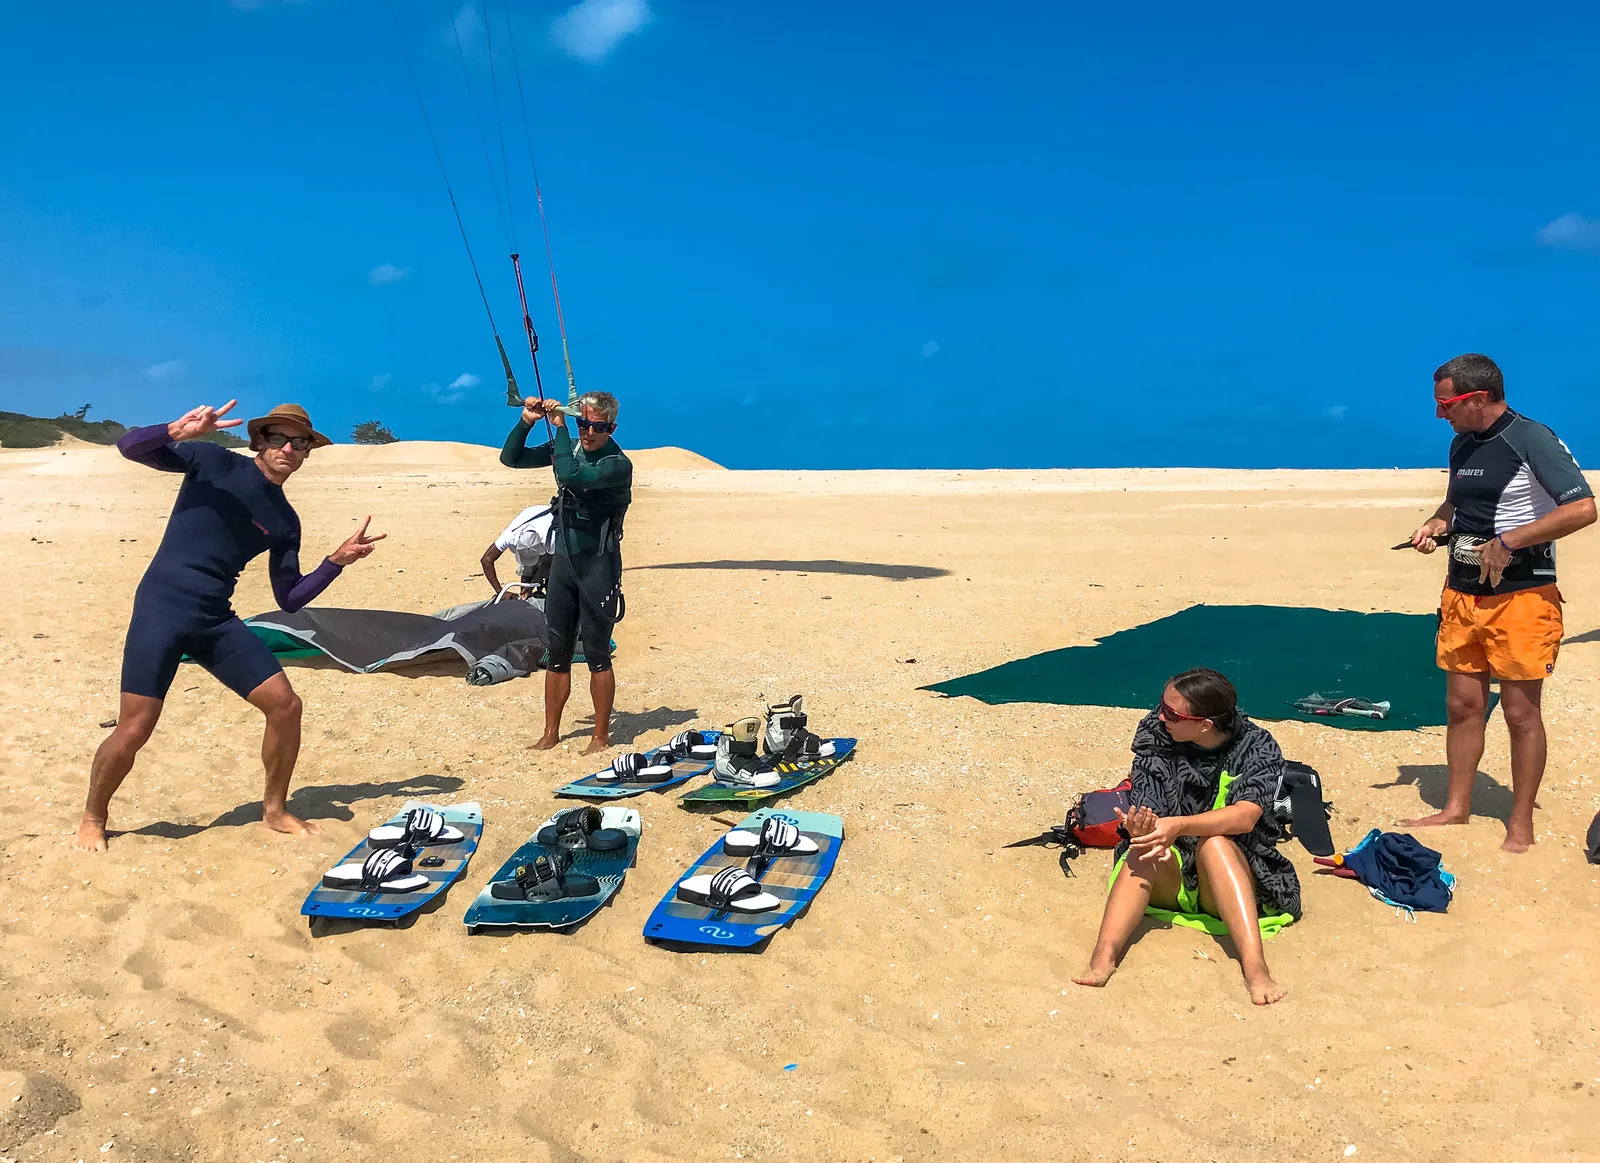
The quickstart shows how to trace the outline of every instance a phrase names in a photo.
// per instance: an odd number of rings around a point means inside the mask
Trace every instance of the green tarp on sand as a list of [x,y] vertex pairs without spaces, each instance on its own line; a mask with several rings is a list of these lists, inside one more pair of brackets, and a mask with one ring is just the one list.
[[[1271,606],[1196,606],[1161,619],[1110,635],[1093,646],[1060,648],[923,688],[943,694],[970,696],[991,704],[1023,702],[1149,708],[1158,704],[1165,680],[1186,669],[1204,666],[1221,671],[1237,686],[1243,712],[1259,719],[1294,719],[1359,730],[1404,730],[1444,724],[1444,683],[1434,655],[1435,616]],[[1292,702],[1314,692],[1333,697],[1358,697],[1391,703],[1390,718],[1381,721],[1348,716],[1320,717],[1297,712]]]

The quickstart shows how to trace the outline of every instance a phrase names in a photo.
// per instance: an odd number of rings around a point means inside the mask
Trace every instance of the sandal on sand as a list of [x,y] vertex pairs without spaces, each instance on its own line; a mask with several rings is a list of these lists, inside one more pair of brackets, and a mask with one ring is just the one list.
[[692,876],[679,883],[675,893],[679,900],[720,911],[755,913],[771,911],[780,907],[783,903],[780,898],[764,891],[759,883],[742,869],[727,867],[713,874]]
[[430,882],[427,876],[415,873],[411,859],[389,847],[373,850],[363,864],[346,864],[335,867],[325,874],[322,880],[323,887],[360,892],[407,893],[426,887]]
[[600,891],[600,883],[595,877],[569,872],[573,859],[571,851],[560,850],[546,854],[541,852],[530,864],[518,866],[513,880],[492,882],[489,894],[496,899],[519,901],[545,901],[592,896]]
[[614,758],[609,769],[595,774],[595,778],[604,781],[619,780],[629,782],[662,782],[672,777],[671,757],[665,757],[665,762],[654,762],[646,755],[635,753],[626,753]]
[[459,843],[464,839],[464,832],[446,822],[443,815],[434,808],[424,806],[414,808],[407,812],[404,823],[396,825],[383,825],[369,831],[368,842],[374,849],[403,847],[418,848],[429,845],[447,845]]
[[628,837],[621,829],[602,827],[603,817],[599,808],[586,806],[562,812],[536,834],[535,838],[538,843],[550,849],[567,849],[584,848],[596,852],[616,851],[627,847]]
[[741,830],[730,831],[724,838],[723,850],[726,855],[742,858],[767,859],[778,857],[810,855],[818,852],[819,848],[815,841],[801,833],[794,824],[777,816],[769,816],[764,820],[759,833]]

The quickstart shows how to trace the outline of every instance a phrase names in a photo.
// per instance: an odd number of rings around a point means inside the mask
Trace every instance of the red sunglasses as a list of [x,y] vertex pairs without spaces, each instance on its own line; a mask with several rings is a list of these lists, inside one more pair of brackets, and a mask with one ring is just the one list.
[[1476,390],[1460,394],[1446,399],[1440,400],[1436,399],[1436,408],[1441,410],[1475,395],[1482,394],[1487,394],[1486,390]]
[[1159,705],[1157,713],[1162,720],[1167,722],[1184,721],[1202,722],[1208,720],[1210,716],[1200,716],[1180,713],[1169,706],[1163,699]]

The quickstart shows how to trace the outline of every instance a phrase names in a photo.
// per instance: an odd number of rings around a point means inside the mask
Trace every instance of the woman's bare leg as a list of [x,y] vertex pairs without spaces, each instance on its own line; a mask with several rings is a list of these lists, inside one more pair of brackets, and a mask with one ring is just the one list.
[[1131,854],[1110,890],[1098,936],[1087,968],[1072,979],[1077,984],[1096,987],[1105,985],[1114,972],[1126,946],[1149,904],[1153,901],[1158,907],[1175,908],[1181,877],[1177,860],[1138,859]]
[[1238,846],[1228,837],[1214,836],[1200,840],[1197,851],[1197,867],[1199,875],[1199,902],[1202,910],[1223,920],[1235,945],[1248,992],[1254,1005],[1269,1005],[1283,998],[1288,991],[1273,981],[1267,966],[1258,921],[1258,908],[1252,875]]

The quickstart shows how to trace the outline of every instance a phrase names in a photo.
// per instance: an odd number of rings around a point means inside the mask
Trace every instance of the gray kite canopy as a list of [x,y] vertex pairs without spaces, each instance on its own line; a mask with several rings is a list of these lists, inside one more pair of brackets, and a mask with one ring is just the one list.
[[246,619],[246,625],[281,657],[304,657],[322,653],[352,672],[369,673],[441,651],[453,651],[470,666],[493,654],[505,659],[514,674],[526,675],[538,668],[548,640],[544,613],[530,601],[507,601],[485,606],[449,620],[408,612],[307,607],[295,613],[273,612]]

